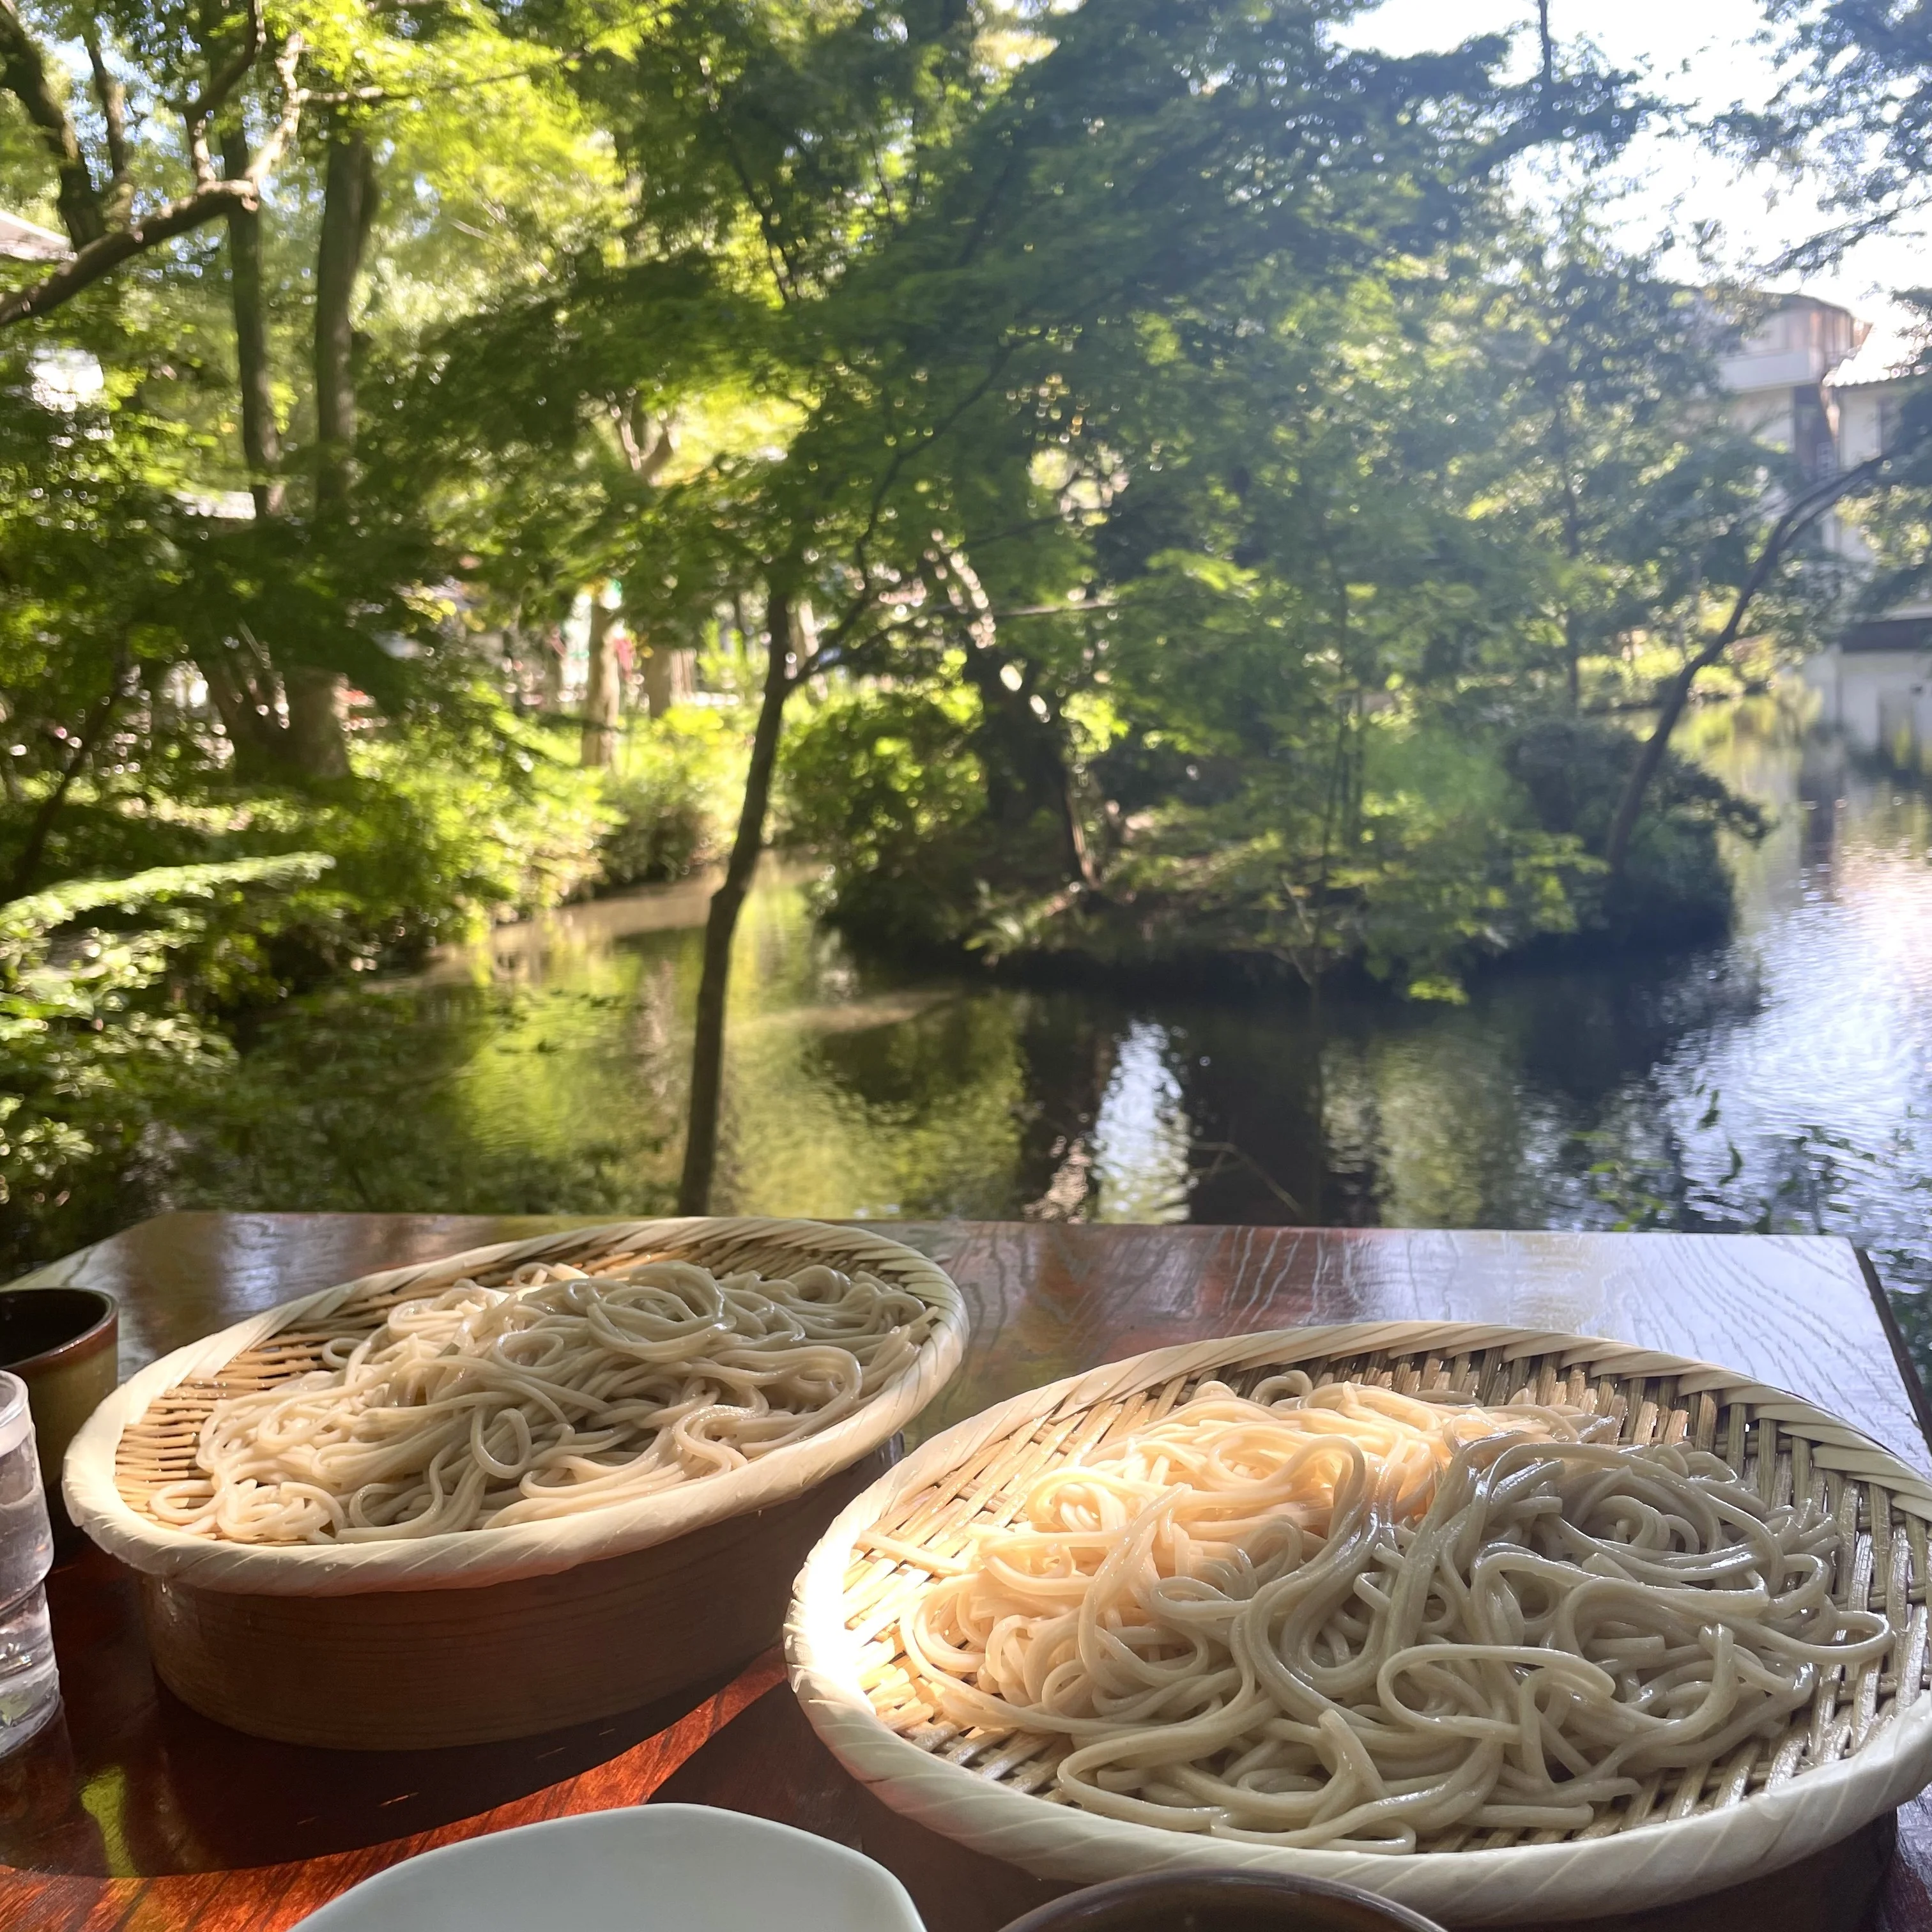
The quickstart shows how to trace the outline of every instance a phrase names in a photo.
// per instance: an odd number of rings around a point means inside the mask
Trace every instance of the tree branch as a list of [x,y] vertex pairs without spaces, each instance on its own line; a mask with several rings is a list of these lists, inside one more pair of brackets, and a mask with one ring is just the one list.
[[78,250],[73,258],[38,284],[0,298],[0,328],[52,311],[130,258],[220,217],[238,200],[252,206],[256,198],[254,183],[217,182],[213,187],[166,205],[141,221],[105,233]]
[[104,116],[110,174],[103,210],[109,228],[124,225],[131,211],[134,191],[130,153],[127,138],[127,97],[124,86],[106,65],[98,32],[90,26],[85,38],[96,95]]
[[214,116],[253,68],[267,44],[267,37],[259,0],[248,0],[246,31],[241,43],[220,67],[214,70],[200,95],[182,110],[186,140],[197,188],[205,190],[219,179],[208,144],[208,130]]
[[[276,412],[263,289],[262,212],[237,202],[228,210],[230,302],[236,350],[242,448],[257,517],[264,520],[281,513],[285,500],[280,429]],[[225,118],[220,134],[225,175],[232,180],[245,178],[251,160],[246,134],[238,116]]]
[[[245,174],[236,181],[212,178],[188,196],[172,202],[127,226],[100,232],[47,278],[28,288],[0,298],[0,329],[52,312],[129,259],[227,214],[236,205],[252,209],[258,206],[261,187],[295,136],[305,95],[294,83],[295,70],[303,46],[299,35],[290,35],[275,62],[284,95],[280,119],[257,151]],[[0,51],[3,51],[10,0],[0,0]]]
[[766,621],[769,646],[764,692],[754,730],[740,815],[724,878],[711,899],[706,922],[694,1037],[686,1142],[678,1197],[679,1213],[702,1215],[709,1210],[718,1139],[723,1053],[732,944],[739,914],[761,854],[784,707],[794,682],[786,672],[794,604],[786,572],[768,583]]
[[57,202],[70,241],[77,252],[103,236],[107,224],[75,124],[56,92],[46,58],[20,16],[14,0],[0,0],[0,84],[19,99],[53,160],[58,177]]
[[1621,875],[1647,791],[1661,766],[1670,739],[1688,704],[1697,676],[1718,662],[1741,634],[1751,605],[1783,560],[1792,543],[1845,496],[1879,476],[1891,455],[1882,452],[1852,469],[1824,480],[1793,500],[1774,524],[1738,591],[1723,628],[1686,663],[1669,686],[1652,734],[1642,746],[1622,792],[1605,844],[1604,859],[1607,876],[1614,880]]
[[40,802],[0,898],[9,902],[25,896],[38,874],[51,831],[77,776],[122,699],[127,679],[127,659],[124,650],[116,656],[110,686],[85,718],[80,733],[68,741],[68,754],[54,786]]
[[675,451],[672,416],[668,414],[655,418],[648,417],[639,395],[633,391],[627,398],[611,400],[608,405],[620,444],[631,472],[642,482],[654,482]]
[[247,169],[244,178],[259,192],[295,139],[302,109],[310,97],[296,82],[296,73],[305,44],[300,33],[292,33],[284,39],[274,62],[284,106],[275,125],[266,136]]
[[862,575],[858,591],[830,630],[822,634],[819,644],[794,668],[790,682],[795,686],[823,672],[837,668],[849,655],[856,627],[873,607],[875,593],[869,580]]
[[733,170],[759,224],[775,286],[782,301],[788,305],[795,302],[800,290],[800,267],[783,233],[781,212],[762,197],[740,149],[712,79],[709,61],[700,56],[698,66],[705,83],[706,105]]

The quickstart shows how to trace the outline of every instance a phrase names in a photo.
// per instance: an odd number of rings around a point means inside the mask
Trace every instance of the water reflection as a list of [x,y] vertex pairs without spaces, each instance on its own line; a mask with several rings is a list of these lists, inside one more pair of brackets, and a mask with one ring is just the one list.
[[[997,986],[976,974],[914,982],[863,966],[812,922],[808,875],[768,876],[748,904],[736,957],[718,1205],[725,1210],[829,1216],[979,1216],[1467,1226],[1754,1226],[1851,1232],[1875,1246],[1902,1286],[1924,1280],[1922,1178],[1932,1172],[1932,825],[1924,782],[1769,701],[1699,713],[1689,725],[1699,754],[1775,816],[1768,839],[1733,849],[1742,918],[1730,943],[1674,958],[1524,968],[1484,979],[1457,1008],[1278,994],[1235,1000],[1125,998]],[[376,1000],[412,1070],[413,1121],[305,1132],[328,1080],[328,1052],[296,1054],[284,1096],[287,1145],[310,1150],[286,1172],[203,1162],[190,1192],[256,1205],[657,1210],[671,1197],[698,968],[701,887],[587,906],[511,932]],[[338,1172],[344,1141],[379,1144],[353,1193]],[[328,1024],[366,1026],[372,995],[344,994]]]

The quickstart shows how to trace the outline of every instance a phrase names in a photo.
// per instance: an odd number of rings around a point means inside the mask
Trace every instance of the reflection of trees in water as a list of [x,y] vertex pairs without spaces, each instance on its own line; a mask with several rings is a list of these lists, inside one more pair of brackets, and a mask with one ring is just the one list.
[[1067,992],[1022,996],[1019,1034],[1024,1084],[1020,1107],[1016,1196],[1028,1218],[1060,1220],[1092,1219],[1095,1210],[1094,1132],[1114,1070],[1126,1016],[1113,1004]]
[[1006,1004],[933,989],[932,1002],[899,1018],[880,1000],[876,1024],[862,1006],[850,1025],[838,1023],[838,1009],[818,1010],[805,1025],[787,1024],[781,1015],[753,1046],[740,1040],[732,1049],[734,1162],[728,1206],[737,1211],[1002,1218],[1019,1211],[1013,1186],[1023,1065],[1014,1016]]
[[[1736,943],[1678,956],[1544,962],[1480,980],[1454,1009],[1329,993],[1319,1013],[1302,994],[1211,1000],[1017,990],[975,976],[925,983],[859,964],[813,925],[794,888],[762,888],[748,908],[728,1045],[725,1209],[826,1215],[1149,1216],[1183,1212],[1196,1222],[1782,1229],[1846,1234],[1865,1242],[1894,1289],[1932,1286],[1923,1232],[1932,1129],[1912,1115],[1932,1040],[1917,1015],[1913,934],[1931,915],[1932,788],[1868,772],[1834,742],[1797,736],[1781,712],[1697,720],[1720,774],[1772,802],[1779,823],[1763,844],[1737,848],[1744,928]],[[514,988],[496,979],[414,990],[360,990],[288,1015],[214,1105],[201,1100],[156,1160],[170,1200],[224,1204],[650,1211],[665,1198],[676,1150],[697,934],[650,929],[607,944],[524,955]]]
[[1298,991],[1265,1002],[1248,1000],[1221,1006],[1193,1004],[1172,1027],[1172,1065],[1196,1149],[1189,1216],[1196,1222],[1243,1221],[1274,1225],[1310,1225],[1328,1216],[1328,1165],[1322,1126],[1321,1050],[1311,1003]]
[[607,1050],[614,1016],[628,1011],[627,999],[595,992],[464,988],[425,994],[362,992],[293,1003],[266,1028],[225,1079],[184,1100],[181,1124],[166,1150],[154,1204],[323,1210],[645,1213],[659,1210],[668,1192],[653,1177],[668,1145],[662,1109],[610,1103],[618,1067]]
[[1532,1226],[1597,1218],[1589,1176],[1597,1134],[1616,1131],[1633,1086],[1696,1032],[1746,1021],[1760,1003],[1754,980],[1712,954],[1634,970],[1630,962],[1515,973],[1478,986],[1466,1006],[1400,1006],[1382,998],[1283,999],[1166,1010],[1173,1065],[1196,1154],[1189,1216],[1198,1222]]

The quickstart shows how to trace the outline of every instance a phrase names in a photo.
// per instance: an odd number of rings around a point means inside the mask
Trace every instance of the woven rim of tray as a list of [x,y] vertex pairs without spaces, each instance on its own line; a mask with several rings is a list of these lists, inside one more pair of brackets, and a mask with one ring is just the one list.
[[[890,1805],[935,1829],[1044,1876],[1089,1881],[1175,1867],[1274,1868],[1363,1885],[1424,1913],[1471,1924],[1627,1912],[1702,1893],[1805,1856],[1904,1802],[1932,1778],[1927,1587],[1932,1486],[1868,1437],[1808,1403],[1725,1370],[1623,1343],[1511,1328],[1413,1322],[1288,1330],[1157,1350],[1015,1397],[936,1436],[856,1499],[826,1532],[798,1579],[787,1636],[793,1684],[814,1727],[845,1766]],[[1837,1600],[1885,1613],[1895,1631],[1892,1652],[1847,1682],[1834,1670],[1778,1739],[1742,1746],[1708,1774],[1664,1772],[1582,1833],[1462,1833],[1408,1855],[1316,1851],[1261,1846],[1130,1823],[1089,1814],[1057,1796],[1052,1741],[951,1725],[920,1702],[902,1664],[898,1613],[930,1579],[916,1553],[952,1554],[964,1547],[963,1525],[1009,1521],[1030,1479],[1157,1418],[1211,1376],[1241,1390],[1290,1365],[1324,1381],[1371,1378],[1401,1390],[1454,1388],[1496,1402],[1527,1387],[1539,1400],[1560,1394],[1618,1416],[1620,1441],[1689,1440],[1722,1454],[1772,1501],[1811,1492],[1841,1526]]]
[[[543,1574],[649,1547],[708,1523],[791,1499],[884,1444],[940,1390],[960,1360],[968,1328],[963,1300],[950,1277],[915,1250],[869,1231],[800,1220],[717,1218],[625,1221],[478,1248],[420,1265],[372,1274],[266,1311],[152,1364],[106,1400],[76,1436],[68,1456],[63,1490],[73,1520],[112,1555],[142,1572],[236,1594],[325,1595],[387,1590],[473,1587]],[[914,1360],[859,1409],[818,1434],[731,1470],[636,1501],[550,1521],[349,1546],[232,1544],[159,1523],[143,1507],[154,1486],[191,1472],[201,1423],[218,1398],[272,1385],[316,1366],[326,1340],[368,1335],[399,1302],[430,1296],[466,1276],[497,1282],[530,1262],[563,1261],[595,1272],[654,1255],[688,1260],[721,1272],[752,1268],[774,1275],[814,1263],[873,1273],[936,1308],[940,1318]]]

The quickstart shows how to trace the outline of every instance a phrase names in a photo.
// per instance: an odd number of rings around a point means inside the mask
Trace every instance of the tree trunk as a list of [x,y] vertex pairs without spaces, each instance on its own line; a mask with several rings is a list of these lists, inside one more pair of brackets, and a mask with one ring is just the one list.
[[70,741],[68,756],[53,788],[40,803],[0,899],[13,900],[28,892],[38,873],[48,839],[74,781],[120,702],[125,674],[124,663],[117,661],[113,681],[109,689],[88,715],[78,735]]
[[[1567,412],[1560,393],[1552,408],[1552,428],[1562,476],[1564,552],[1574,569],[1582,555],[1581,512],[1572,466],[1571,442]],[[1574,585],[1567,586],[1562,616],[1568,704],[1572,712],[1580,710],[1580,638],[1576,614],[1570,599]]]
[[[254,675],[243,674],[220,655],[212,651],[194,659],[207,685],[209,697],[230,742],[233,758],[233,776],[243,781],[272,782],[286,776],[286,730],[280,722],[277,704],[281,692],[264,661],[258,656]],[[231,647],[229,656],[239,655]]]
[[640,680],[648,715],[654,719],[662,717],[678,704],[690,701],[696,690],[695,653],[689,650],[656,644],[641,647],[639,654]]
[[[360,131],[337,136],[328,150],[323,208],[316,258],[314,356],[316,423],[314,498],[319,520],[346,520],[350,494],[355,428],[353,297],[376,198],[373,154]],[[345,776],[350,767],[340,712],[340,676],[320,667],[291,668],[284,678],[290,760],[304,776],[325,778]]]
[[1888,459],[1888,452],[1814,487],[1792,502],[1772,528],[1738,592],[1723,628],[1679,671],[1665,694],[1659,718],[1627,780],[1606,842],[1604,859],[1608,876],[1613,880],[1621,877],[1648,790],[1661,766],[1668,744],[1701,671],[1717,663],[1738,637],[1754,598],[1766,585],[1793,543],[1846,494],[1877,476]]
[[1056,808],[1060,821],[1070,880],[1090,891],[1097,888],[1099,881],[1078,810],[1071,769],[1056,731],[1049,738]]
[[321,667],[299,664],[290,667],[284,674],[283,683],[288,722],[285,740],[288,763],[302,776],[320,779],[346,777],[350,767],[341,712],[344,680],[340,675]]
[[980,761],[987,775],[988,811],[994,818],[1030,815],[1043,806],[1051,812],[1060,835],[1065,878],[1072,884],[1090,890],[1099,883],[1078,808],[1072,778],[1059,731],[1051,721],[1037,716],[1025,695],[1010,688],[1000,674],[1010,660],[995,646],[968,638],[965,656],[966,674],[981,698]]
[[670,709],[674,701],[674,668],[670,651],[661,646],[646,646],[640,651],[640,666],[643,690],[647,714],[654,719],[662,717]]
[[376,198],[373,156],[364,136],[354,133],[336,137],[328,149],[323,210],[316,258],[314,361],[316,421],[316,499],[318,509],[340,508],[347,502],[355,433],[352,300]]
[[788,661],[791,627],[789,592],[773,589],[768,601],[769,654],[761,705],[756,726],[740,820],[724,880],[711,900],[706,928],[692,1059],[686,1146],[677,1208],[682,1215],[708,1212],[717,1153],[724,1030],[732,945],[738,917],[760,854],[784,706],[792,684]]
[[565,642],[557,626],[547,626],[538,644],[538,704],[540,710],[547,718],[554,717],[562,708],[563,696]]
[[613,634],[617,614],[604,604],[605,587],[599,584],[593,592],[590,608],[586,686],[583,707],[580,762],[585,767],[604,768],[612,763],[622,706],[621,668]]
[[[284,508],[284,487],[280,476],[282,457],[280,435],[274,410],[272,367],[268,346],[262,274],[262,219],[260,210],[236,203],[228,214],[231,296],[237,362],[242,448],[258,518],[278,515]],[[231,179],[245,173],[250,159],[245,135],[237,125],[224,131],[222,143],[224,170]]]
[[76,251],[104,235],[107,224],[74,122],[63,103],[56,76],[10,0],[0,0],[0,86],[16,96],[57,170],[56,203],[70,240]]
[[[240,404],[242,442],[258,519],[280,516],[285,508],[281,438],[275,412],[263,286],[262,219],[259,209],[236,205],[228,216],[231,292]],[[338,676],[316,667],[296,666],[287,668],[282,679],[287,728],[272,737],[272,760],[308,777],[334,778],[346,775],[348,762],[340,715]],[[224,131],[221,141],[225,171],[231,178],[245,173],[250,159],[244,132],[237,124]],[[318,373],[322,304],[318,300]]]

